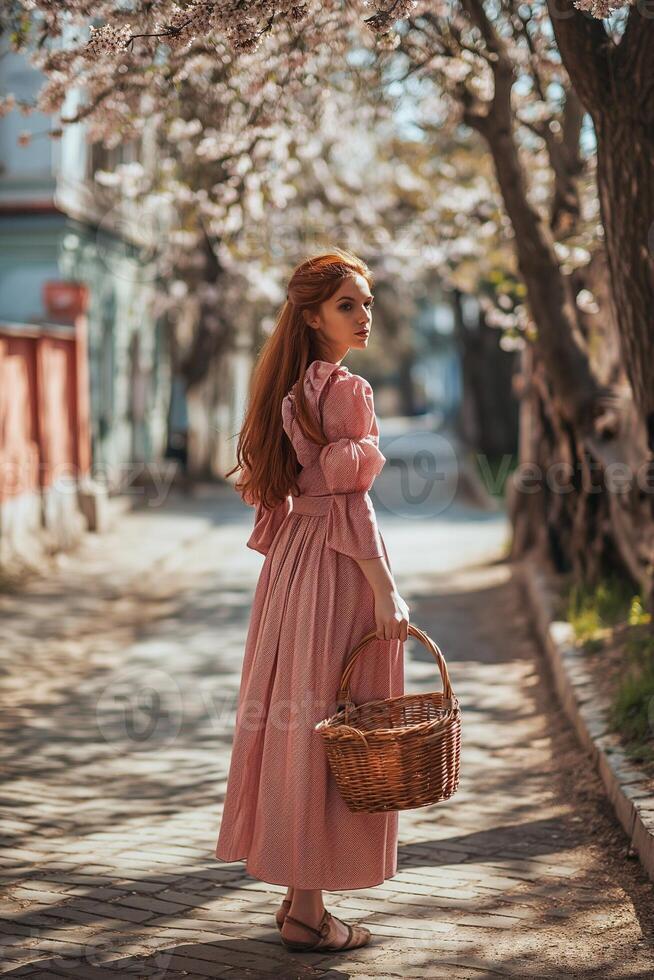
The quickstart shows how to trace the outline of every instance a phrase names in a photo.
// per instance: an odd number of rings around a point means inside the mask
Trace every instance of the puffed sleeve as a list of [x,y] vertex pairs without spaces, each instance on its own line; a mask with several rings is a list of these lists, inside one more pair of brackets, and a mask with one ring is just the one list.
[[354,558],[365,559],[385,556],[373,506],[368,491],[387,460],[378,448],[379,436],[374,409],[372,388],[368,382],[358,375],[336,376],[325,394],[322,410],[323,430],[329,442],[320,449],[320,463],[328,489],[334,495],[328,516],[326,543],[333,549]]
[[285,517],[292,509],[291,495],[287,495],[287,497],[273,508],[267,508],[261,503],[256,504],[254,527],[246,545],[250,548],[266,555],[268,552],[278,530]]

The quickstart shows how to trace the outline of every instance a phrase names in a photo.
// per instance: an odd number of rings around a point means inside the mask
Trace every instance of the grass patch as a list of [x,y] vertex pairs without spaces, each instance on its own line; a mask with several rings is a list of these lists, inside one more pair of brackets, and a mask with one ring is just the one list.
[[633,593],[633,587],[621,577],[604,578],[594,589],[574,585],[570,588],[565,605],[565,616],[572,626],[578,642],[588,654],[606,650],[606,663],[602,663],[611,673],[609,720],[613,730],[620,734],[628,754],[633,760],[646,764],[648,768],[654,764],[654,635],[651,624],[651,616],[645,609],[641,596]]
[[627,655],[624,673],[617,684],[610,712],[610,721],[614,728],[619,731],[627,743],[628,754],[635,760],[654,764],[654,636],[648,631],[643,633],[642,628],[634,627],[634,631],[627,638],[625,649]]
[[629,622],[632,615],[632,606],[642,609],[642,601],[639,596],[634,596],[633,589],[624,579],[614,577],[604,579],[592,590],[574,583],[569,592],[565,612],[566,619],[571,623],[578,641],[590,652],[601,648],[605,640],[612,635],[613,628],[621,623]]

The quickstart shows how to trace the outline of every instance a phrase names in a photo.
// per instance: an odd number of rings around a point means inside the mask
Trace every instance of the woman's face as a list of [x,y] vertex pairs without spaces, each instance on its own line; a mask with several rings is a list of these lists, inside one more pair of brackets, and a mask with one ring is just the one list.
[[365,349],[368,344],[372,318],[373,297],[365,278],[357,273],[343,281],[333,296],[321,305],[317,314],[308,317],[309,324],[317,331],[317,347],[320,353],[320,358],[332,362],[338,362],[345,356],[350,348]]

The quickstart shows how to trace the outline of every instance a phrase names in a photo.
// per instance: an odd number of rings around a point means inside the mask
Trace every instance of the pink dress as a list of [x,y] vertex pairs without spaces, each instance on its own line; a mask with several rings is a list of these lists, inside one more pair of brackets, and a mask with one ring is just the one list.
[[[282,421],[302,467],[298,480],[302,495],[290,495],[273,509],[256,507],[255,524],[247,545],[265,555],[254,597],[244,656],[228,780],[215,857],[224,861],[246,860],[246,872],[265,882],[307,889],[336,890],[376,886],[397,872],[398,812],[352,813],[340,796],[315,724],[334,713],[343,664],[360,638],[375,627],[373,591],[354,558],[388,557],[368,491],[386,461],[379,449],[372,388],[365,379],[336,364],[318,359],[309,364],[302,383],[329,442],[323,447],[304,437],[294,415],[295,385],[282,401]],[[373,639],[361,653],[349,687],[355,703],[404,694],[403,641]]]

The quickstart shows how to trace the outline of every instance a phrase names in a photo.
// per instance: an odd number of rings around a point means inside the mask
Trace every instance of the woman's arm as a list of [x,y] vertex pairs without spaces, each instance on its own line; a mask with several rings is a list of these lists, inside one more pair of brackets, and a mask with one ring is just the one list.
[[355,559],[373,590],[374,596],[376,627],[376,636],[380,639],[395,639],[406,640],[408,635],[409,614],[410,610],[398,591],[392,574],[383,556],[369,559]]

